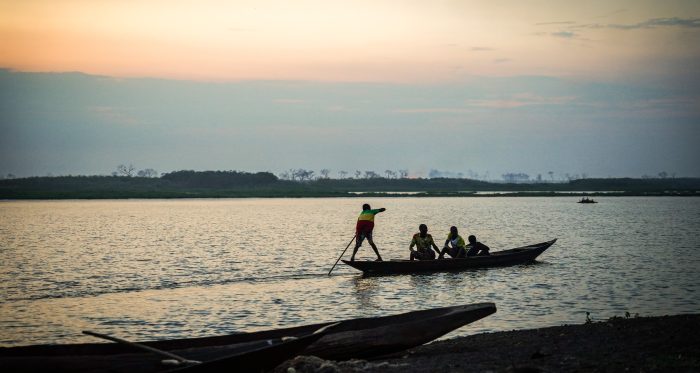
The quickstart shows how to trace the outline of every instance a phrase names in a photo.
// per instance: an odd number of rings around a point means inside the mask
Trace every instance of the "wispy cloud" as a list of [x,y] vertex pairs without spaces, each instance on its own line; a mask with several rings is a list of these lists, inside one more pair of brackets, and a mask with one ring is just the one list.
[[693,28],[700,28],[700,18],[681,18],[674,17],[670,18],[656,18],[635,24],[626,25],[624,24],[609,24],[606,26],[610,28],[627,29],[640,29],[660,27],[670,27]]
[[573,21],[559,21],[557,22],[546,22],[536,23],[535,25],[541,26],[544,25],[571,25],[577,23]]
[[700,18],[686,18],[672,17],[670,18],[657,18],[649,19],[645,21],[631,24],[607,23],[594,23],[578,24],[574,22],[549,22],[537,23],[538,26],[559,26],[560,30],[548,33],[542,32],[535,33],[536,35],[567,39],[579,39],[583,40],[580,33],[584,30],[603,29],[631,30],[650,29],[665,27],[671,27],[691,29],[695,29],[700,28]]
[[577,34],[573,32],[567,31],[561,31],[557,32],[554,32],[549,35],[556,37],[569,39],[574,38],[578,35]]
[[668,27],[691,28],[700,28],[700,18],[684,18],[673,17],[669,18],[659,18],[649,19],[645,21],[632,24],[620,24],[614,23],[604,24],[600,23],[580,24],[571,25],[569,29],[601,29],[605,28],[614,29],[626,30],[647,29],[651,29],[659,27]]
[[483,51],[491,51],[495,50],[495,49],[487,47],[473,47],[472,46],[471,51],[478,51],[476,52]]
[[499,64],[511,62],[512,60],[508,58],[497,58],[492,61],[496,64]]
[[488,99],[472,99],[466,101],[466,105],[471,107],[494,108],[513,108],[537,105],[562,105],[569,104],[576,100],[576,97],[572,96],[542,96],[531,93],[521,93],[508,98]]

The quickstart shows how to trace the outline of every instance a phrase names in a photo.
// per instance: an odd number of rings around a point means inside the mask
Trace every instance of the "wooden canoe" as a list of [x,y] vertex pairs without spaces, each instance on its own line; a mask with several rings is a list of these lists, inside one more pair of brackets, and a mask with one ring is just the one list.
[[328,330],[321,330],[294,338],[275,338],[235,344],[215,346],[193,346],[186,348],[175,349],[167,351],[181,357],[200,362],[196,364],[167,364],[162,356],[140,350],[130,346],[116,343],[102,344],[44,345],[0,349],[0,370],[7,372],[126,372],[130,373],[151,372],[222,372],[226,371],[259,372],[270,370],[285,361],[298,355],[308,346],[323,336]]
[[[321,337],[302,347],[298,355],[314,355],[325,359],[342,360],[354,358],[367,358],[397,352],[429,342],[449,332],[494,313],[497,309],[492,302],[415,311],[389,316],[345,320],[329,327]],[[162,366],[160,357],[148,353],[136,352],[129,346],[111,343],[91,343],[87,344],[42,345],[0,348],[0,368],[11,368],[3,371],[69,371],[73,372],[106,371],[133,373],[167,371],[167,367]],[[232,358],[236,352],[250,353],[271,341],[277,341],[283,337],[298,337],[297,341],[311,335],[316,331],[334,322],[255,332],[189,339],[174,339],[139,343],[176,354],[189,359],[210,362],[224,358]],[[255,366],[256,360],[261,367],[257,371],[268,369],[272,367],[293,356],[278,354],[268,350],[259,355],[251,355],[247,366]],[[222,363],[207,371],[227,370],[245,371],[236,363]],[[196,365],[188,369],[193,371],[203,368]]]
[[373,261],[353,261],[343,260],[344,263],[367,274],[391,274],[463,270],[468,269],[483,268],[516,265],[531,262],[548,248],[556,242],[556,239],[549,241],[508,250],[494,252],[487,256],[475,256],[466,258],[454,259],[449,258],[430,260],[417,260],[413,261],[407,260]]

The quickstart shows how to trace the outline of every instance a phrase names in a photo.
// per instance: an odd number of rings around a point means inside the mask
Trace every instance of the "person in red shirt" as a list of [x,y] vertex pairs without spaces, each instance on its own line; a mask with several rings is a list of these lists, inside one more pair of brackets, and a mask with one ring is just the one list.
[[372,233],[374,226],[374,216],[379,213],[387,210],[384,208],[376,209],[372,210],[369,204],[363,204],[363,210],[359,216],[356,226],[356,243],[350,260],[353,261],[358,250],[364,240],[366,239],[374,251],[377,256],[377,261],[382,261],[382,259],[377,248],[372,239]]

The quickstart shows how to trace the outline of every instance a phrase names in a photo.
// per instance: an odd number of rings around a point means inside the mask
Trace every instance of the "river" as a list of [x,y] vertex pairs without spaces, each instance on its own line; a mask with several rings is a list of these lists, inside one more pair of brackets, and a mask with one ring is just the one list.
[[[384,315],[425,308],[479,302],[496,302],[498,313],[453,332],[449,336],[585,322],[587,311],[593,320],[628,314],[646,316],[699,312],[700,303],[700,197],[598,197],[599,204],[579,205],[575,196],[556,197],[366,198],[130,200],[0,201],[0,346],[46,343],[90,342],[93,338],[82,335],[80,330],[92,330],[134,340],[195,337],[297,325],[349,318]],[[376,216],[375,240],[384,258],[407,258],[410,239],[420,223],[426,223],[440,246],[452,224],[458,227],[463,236],[474,234],[494,251],[558,238],[557,243],[544,253],[535,264],[451,273],[368,277],[340,263],[330,277],[327,272],[353,236],[354,223],[364,202],[388,210]],[[366,245],[359,250],[358,259],[374,259],[373,251]]]

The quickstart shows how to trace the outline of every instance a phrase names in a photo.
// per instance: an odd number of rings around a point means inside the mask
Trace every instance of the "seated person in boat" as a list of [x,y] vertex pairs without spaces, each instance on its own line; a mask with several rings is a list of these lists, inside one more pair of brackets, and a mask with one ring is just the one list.
[[[431,235],[427,233],[429,228],[424,224],[419,224],[419,233],[414,234],[409,247],[410,253],[410,260],[430,260],[435,259],[436,253],[440,252]],[[414,250],[414,245],[417,249]]]
[[462,258],[466,257],[467,252],[465,242],[463,238],[458,234],[458,229],[454,226],[452,226],[446,240],[443,248],[439,255],[438,259],[442,259],[446,253],[453,258]]
[[469,243],[467,246],[468,250],[465,256],[479,256],[490,255],[489,250],[491,249],[483,243],[477,241],[475,235],[469,235],[468,238]]

